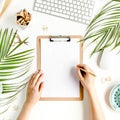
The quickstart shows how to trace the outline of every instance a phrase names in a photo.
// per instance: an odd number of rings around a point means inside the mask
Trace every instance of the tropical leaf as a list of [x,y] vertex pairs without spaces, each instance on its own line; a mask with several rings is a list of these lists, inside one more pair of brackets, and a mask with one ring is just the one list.
[[85,34],[84,38],[84,42],[86,42],[86,41],[90,44],[95,44],[95,46],[91,54],[92,56],[95,53],[100,51],[103,50],[108,47],[112,47],[112,49],[115,49],[119,47],[120,45],[120,0],[115,0],[108,2],[102,9],[93,19],[87,28],[86,34]]
[[14,42],[17,34],[17,30],[15,33],[12,28],[10,31],[8,29],[2,30],[1,28],[0,33],[0,87],[1,85],[0,104],[1,108],[3,108],[3,111],[0,111],[0,113],[2,113],[6,112],[11,104],[16,98],[16,97],[22,89],[23,90],[27,84],[27,83],[29,76],[28,72],[29,72],[31,66],[32,58],[33,60],[32,52],[33,54],[33,49],[32,49],[21,51],[19,49],[24,43],[25,42],[26,42],[28,38],[24,39],[22,42],[18,43],[14,46],[13,45]]

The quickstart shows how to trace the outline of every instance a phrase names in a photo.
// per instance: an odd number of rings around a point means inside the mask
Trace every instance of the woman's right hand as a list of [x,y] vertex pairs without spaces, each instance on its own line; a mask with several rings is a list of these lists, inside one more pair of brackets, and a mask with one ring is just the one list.
[[[77,64],[77,68],[79,79],[85,89],[89,92],[94,86],[94,81],[95,77],[89,73],[90,71],[92,73],[94,73],[92,69],[90,69],[87,65],[83,64],[79,64],[78,66]],[[82,72],[84,71],[81,72],[80,68],[85,69],[83,70],[89,71],[89,72]]]

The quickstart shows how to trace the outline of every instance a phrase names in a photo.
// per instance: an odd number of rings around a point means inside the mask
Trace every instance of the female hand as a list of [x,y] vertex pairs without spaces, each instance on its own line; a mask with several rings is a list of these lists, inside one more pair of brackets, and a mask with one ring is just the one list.
[[[89,72],[92,72],[90,73],[94,73],[93,70],[90,69],[87,65],[83,64],[79,64],[78,66],[77,64],[77,68],[79,79],[83,86],[87,91],[90,91],[94,86],[94,82],[95,76],[91,75]],[[81,71],[80,68],[85,69],[83,70],[89,71],[87,72],[85,72]]]
[[29,82],[28,87],[27,94],[26,103],[32,106],[34,106],[39,100],[40,99],[43,88],[43,82],[40,81],[43,79],[43,75],[42,71],[38,70],[37,72],[33,74]]

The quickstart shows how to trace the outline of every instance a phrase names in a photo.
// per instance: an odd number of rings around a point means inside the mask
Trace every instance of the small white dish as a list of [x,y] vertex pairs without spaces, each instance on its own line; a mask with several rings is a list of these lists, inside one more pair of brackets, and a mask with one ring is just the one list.
[[114,110],[118,112],[120,112],[120,84],[119,84],[115,86],[114,86],[111,91],[110,94],[109,98],[110,104],[113,109]]

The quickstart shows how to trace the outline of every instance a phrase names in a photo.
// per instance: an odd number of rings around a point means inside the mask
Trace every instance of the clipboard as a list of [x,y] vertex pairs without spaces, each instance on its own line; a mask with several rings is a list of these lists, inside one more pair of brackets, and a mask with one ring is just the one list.
[[[59,73],[61,74],[60,77],[62,76],[62,69],[64,70],[64,77],[65,75],[68,76],[65,73],[70,73],[70,71],[68,72],[65,71],[65,67],[64,66],[61,62],[63,57],[60,57],[66,53],[68,55],[69,49],[68,51],[68,47],[70,50],[73,49],[73,52],[71,53],[75,54],[75,56],[79,57],[78,63],[75,63],[74,66],[74,70],[76,69],[76,64],[82,64],[83,62],[83,43],[78,41],[84,38],[80,35],[60,36],[62,35],[54,36],[49,35],[45,36],[38,36],[37,39],[37,43],[36,41],[37,47],[36,45],[37,49],[36,51],[37,55],[37,70],[41,68],[44,72],[46,77],[47,76],[46,73],[52,72],[51,73],[48,78],[45,81],[44,79],[45,83],[48,81],[50,85],[51,84],[55,82],[56,82],[56,84],[55,86],[49,85],[51,86],[44,85],[47,87],[45,93],[43,89],[43,94],[44,94],[49,94],[50,91],[52,91],[51,94],[53,93],[52,89],[57,92],[54,96],[54,94],[49,96],[50,95],[43,95],[40,100],[45,101],[79,101],[83,100],[84,95],[84,91],[83,87],[79,81],[79,79],[75,80],[74,81],[74,77],[72,81],[73,83],[78,82],[76,83],[79,87],[79,89],[77,89],[77,95],[75,96],[69,95],[65,96],[64,91],[66,91],[67,91],[66,86],[68,87],[70,82],[66,80],[68,82],[64,83],[67,85],[65,86],[62,84],[60,87],[59,82],[62,82],[60,78],[59,77],[60,81],[57,82],[57,81],[58,80],[54,78],[56,75],[56,78]],[[67,60],[64,61],[66,61],[65,66],[69,62],[69,58],[71,59],[72,54],[68,56],[67,56],[65,56]],[[73,45],[74,43],[77,47],[76,51],[77,50],[79,54],[74,53],[74,50]],[[60,90],[55,90],[59,88],[63,90],[64,87],[65,88],[63,92],[62,90],[62,93],[60,93]],[[58,66],[58,68],[52,67],[54,66],[54,62],[56,63],[55,66],[59,65]],[[75,61],[76,60],[73,55],[74,60],[72,61]],[[57,56],[56,57],[55,60],[53,57]],[[75,72],[75,70],[73,73],[71,72],[73,75]],[[58,48],[60,50],[57,52]],[[60,95],[60,96],[57,94],[58,92]],[[72,41],[74,42],[72,44],[71,40]],[[61,94],[64,94],[63,97]],[[50,76],[51,74],[52,76],[51,78]],[[71,87],[73,87],[72,85],[71,83]],[[72,40],[73,38],[75,40]],[[43,69],[46,68],[46,70]],[[52,80],[55,79],[55,81]],[[44,62],[47,61],[46,63]],[[70,65],[72,62],[69,64]],[[55,73],[58,72],[57,74]],[[66,83],[69,82],[68,84]],[[47,50],[48,48],[48,52]],[[62,50],[62,54],[61,52]],[[66,50],[67,52],[65,52]],[[51,59],[53,58],[53,60]],[[64,80],[63,82],[65,82]],[[71,90],[70,88],[69,90]],[[68,94],[70,94],[69,92]],[[51,51],[53,52],[50,52]],[[49,79],[50,78],[52,79]],[[74,87],[75,89],[75,86]],[[71,92],[72,94],[72,91]]]

